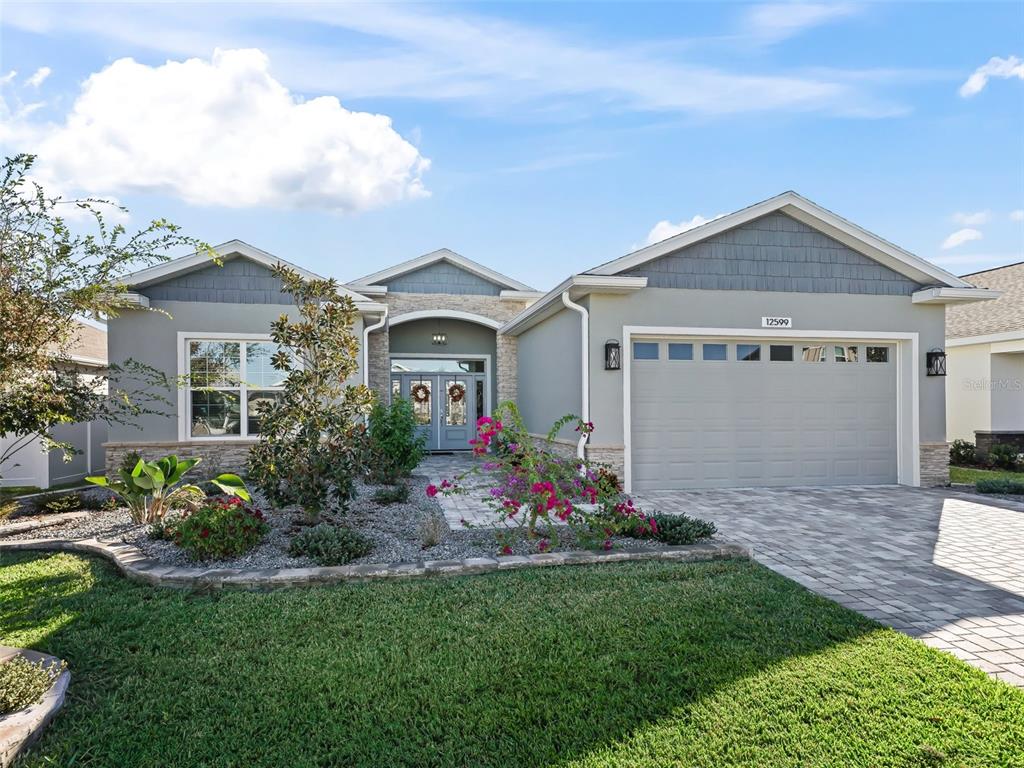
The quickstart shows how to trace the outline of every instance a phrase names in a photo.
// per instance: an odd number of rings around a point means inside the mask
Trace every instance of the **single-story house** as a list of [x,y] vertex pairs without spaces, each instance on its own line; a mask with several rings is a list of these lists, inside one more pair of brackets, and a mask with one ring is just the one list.
[[993,444],[1002,442],[1013,445],[1024,453],[1024,262],[963,276],[973,285],[1001,292],[996,300],[982,304],[950,307],[947,315],[946,340],[948,373],[947,382],[947,434],[949,440],[962,439],[975,443],[980,453],[986,453]]
[[[360,377],[383,398],[410,397],[431,451],[466,449],[477,419],[505,400],[516,401],[529,430],[541,436],[566,412],[594,422],[596,429],[586,442],[569,428],[558,440],[565,453],[578,453],[614,466],[630,490],[721,487],[859,484],[939,484],[948,481],[944,381],[926,375],[926,352],[945,344],[945,304],[984,300],[994,296],[791,192],[787,192],[576,275],[544,293],[446,248],[344,284],[361,314],[356,330],[364,340]],[[180,389],[174,415],[145,417],[137,427],[112,427],[107,454],[111,465],[126,451],[206,455],[219,464],[240,465],[258,430],[253,403],[272,394],[279,379],[268,364],[270,324],[290,301],[268,270],[279,258],[237,240],[219,246],[223,267],[193,255],[130,275],[128,282],[137,305],[168,313],[128,312],[110,322],[110,360],[134,357],[177,377],[230,368],[236,381],[208,381],[203,391]]]
[[[90,422],[56,425],[52,432],[54,439],[70,444],[76,452],[66,462],[63,450],[43,450],[42,441],[37,438],[0,437],[0,457],[15,448],[8,460],[0,464],[0,487],[36,487],[44,489],[81,481],[86,475],[104,472],[105,458],[104,445],[107,440],[107,423],[95,420]],[[78,318],[76,335],[67,353],[68,361],[88,380],[98,380],[107,373],[107,325],[91,318]]]

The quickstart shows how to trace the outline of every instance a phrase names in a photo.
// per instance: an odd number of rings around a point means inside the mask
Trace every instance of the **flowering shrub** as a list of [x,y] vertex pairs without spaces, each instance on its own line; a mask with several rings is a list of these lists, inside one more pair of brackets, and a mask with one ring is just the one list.
[[512,551],[510,537],[519,534],[535,541],[537,550],[543,552],[559,546],[558,523],[567,525],[582,546],[610,549],[612,536],[647,520],[647,516],[622,494],[621,487],[614,473],[577,458],[566,458],[553,451],[555,437],[562,428],[575,421],[578,433],[589,435],[595,427],[573,416],[565,416],[553,426],[544,445],[538,447],[530,437],[514,404],[502,403],[493,417],[483,417],[477,421],[477,437],[469,442],[480,462],[463,475],[426,488],[428,497],[464,493],[466,475],[487,471],[491,483],[485,501],[499,518],[499,549],[506,554]]
[[237,497],[217,497],[207,499],[203,506],[193,512],[187,512],[181,517],[166,523],[152,532],[157,537],[168,539],[183,549],[192,560],[216,560],[240,556],[259,545],[270,529],[261,511],[248,505]]

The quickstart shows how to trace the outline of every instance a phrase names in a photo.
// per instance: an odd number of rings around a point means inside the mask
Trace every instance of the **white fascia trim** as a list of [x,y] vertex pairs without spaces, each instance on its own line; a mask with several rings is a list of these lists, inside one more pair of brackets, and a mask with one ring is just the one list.
[[[501,322],[484,316],[459,310],[451,310],[440,309],[436,310],[418,310],[391,317],[388,325],[393,326],[423,319],[452,319],[461,320],[485,326],[492,329],[497,330],[502,326]],[[439,357],[437,354],[432,357]]]
[[442,248],[372,274],[353,280],[350,284],[357,285],[383,283],[393,278],[416,270],[440,261],[448,261],[453,264],[484,279],[513,290],[530,291],[534,289],[509,277],[471,260],[447,248]]
[[[179,385],[177,389],[178,442],[205,442],[210,441],[253,442],[257,438],[250,436],[190,436],[187,408],[187,386],[180,386],[188,374],[188,354],[186,342],[190,340],[259,341],[273,341],[268,333],[201,332],[187,331],[177,331],[177,378]],[[241,362],[244,366],[244,355]]]
[[359,293],[361,295],[373,298],[381,298],[387,295],[388,290],[387,286],[377,285],[348,284],[345,287],[352,291]]
[[539,299],[546,295],[543,291],[502,290],[499,294],[499,299],[513,301],[529,301]]
[[100,368],[107,367],[108,363],[107,359],[96,358],[85,356],[76,355],[72,354],[67,358],[72,362],[83,366]]
[[149,298],[145,295],[133,292],[125,292],[122,296],[126,304],[130,306],[135,306],[145,308],[149,308],[150,304]]
[[[632,490],[631,463],[631,341],[634,336],[661,338],[698,337],[712,338],[819,339],[845,339],[863,341],[896,342],[897,358],[897,480],[902,485],[920,486],[920,415],[919,334],[915,332],[838,331],[807,330],[782,330],[656,326],[623,326],[623,395],[624,491],[629,494]],[[912,373],[909,389],[911,412],[909,436],[903,426],[904,397],[907,386],[905,371],[908,354]],[[907,441],[910,442],[910,467],[906,466],[904,455]]]
[[76,314],[73,319],[78,323],[104,332],[108,331],[107,322],[83,315]]
[[387,310],[387,305],[382,303],[369,301],[355,301],[354,303],[357,310],[362,314],[378,314]]
[[1003,295],[1002,291],[980,288],[930,287],[918,291],[912,294],[912,302],[916,304],[955,304],[991,300],[996,299]]
[[559,310],[562,306],[561,294],[569,290],[571,300],[592,293],[630,293],[645,288],[647,284],[647,277],[631,277],[612,275],[577,274],[571,276],[521,312],[500,328],[500,334],[517,335]]
[[780,211],[812,227],[879,262],[918,282],[939,282],[952,287],[971,288],[969,283],[833,213],[792,191],[786,192],[641,249],[588,271],[591,275],[611,275],[635,268],[643,264],[773,212]]
[[946,343],[946,347],[956,347],[973,345],[978,344],[988,344],[1024,340],[1024,329],[1019,330],[966,337],[955,338],[951,339],[947,338]]
[[[195,253],[156,265],[125,276],[122,283],[129,287],[141,287],[167,278],[177,274],[194,270],[212,264],[211,259],[204,253]],[[325,279],[323,276],[316,274],[288,261],[239,240],[232,240],[213,247],[213,250],[222,258],[238,255],[269,268],[279,263],[294,270],[305,280]],[[339,292],[352,297],[355,302],[367,301],[366,297],[359,294],[344,286],[339,286]]]

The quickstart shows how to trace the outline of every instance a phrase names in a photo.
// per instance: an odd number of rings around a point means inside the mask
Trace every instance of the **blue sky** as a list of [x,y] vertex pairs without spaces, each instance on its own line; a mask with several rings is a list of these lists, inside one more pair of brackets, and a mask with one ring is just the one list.
[[553,3],[415,4],[4,4],[0,14],[0,148],[40,153],[39,179],[65,194],[107,195],[130,207],[135,226],[162,215],[212,243],[238,238],[322,273],[349,280],[440,247],[448,247],[540,288],[686,226],[791,189],[959,275],[1024,259],[1024,4],[971,2],[928,4]]

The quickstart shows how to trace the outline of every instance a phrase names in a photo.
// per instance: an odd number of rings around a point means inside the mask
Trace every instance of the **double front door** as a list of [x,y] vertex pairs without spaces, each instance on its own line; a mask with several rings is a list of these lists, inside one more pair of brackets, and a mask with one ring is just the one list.
[[485,374],[441,373],[392,373],[392,397],[400,396],[410,400],[412,404],[417,428],[424,437],[427,450],[466,450],[471,448],[469,442],[475,435],[477,420],[485,413]]

